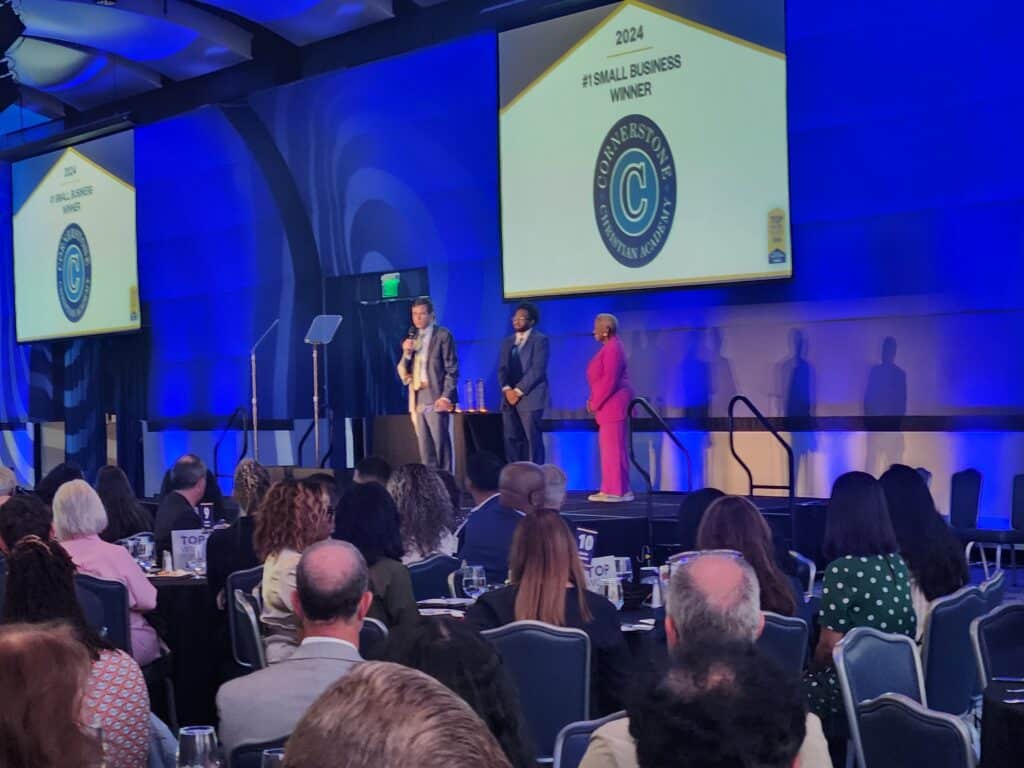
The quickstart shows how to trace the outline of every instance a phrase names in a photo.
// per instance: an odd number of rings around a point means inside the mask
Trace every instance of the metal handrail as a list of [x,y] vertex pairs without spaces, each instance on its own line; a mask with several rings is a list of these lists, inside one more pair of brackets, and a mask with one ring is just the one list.
[[[728,409],[729,429],[729,447],[733,456],[747,474],[749,489],[749,495],[753,496],[756,489],[787,490],[789,506],[792,513],[795,483],[794,468],[794,454],[790,445],[770,423],[749,398],[743,395],[736,395],[730,401]],[[734,444],[735,424],[734,408],[739,403],[744,404],[750,411],[765,430],[771,433],[786,452],[788,485],[758,484],[754,483],[752,471],[739,455]]]
[[236,462],[236,465],[245,455],[248,448],[248,437],[247,416],[245,407],[240,406],[232,413],[220,434],[214,448],[214,465],[213,469],[215,477],[226,477],[231,475],[221,475],[219,471],[219,452],[222,444],[235,423],[237,417],[241,414],[242,421],[243,445],[242,450]]

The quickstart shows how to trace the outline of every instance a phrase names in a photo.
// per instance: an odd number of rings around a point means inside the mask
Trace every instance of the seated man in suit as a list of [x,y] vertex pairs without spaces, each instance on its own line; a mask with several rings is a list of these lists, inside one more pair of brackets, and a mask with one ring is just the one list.
[[185,454],[177,460],[170,470],[168,481],[169,491],[161,500],[155,516],[154,536],[157,553],[171,550],[171,532],[177,530],[192,530],[201,528],[202,522],[196,510],[206,491],[207,473],[205,465],[200,458],[192,454]]
[[360,630],[373,598],[368,588],[368,568],[360,551],[346,541],[326,540],[306,548],[299,563],[296,576],[297,589],[292,596],[293,609],[302,622],[302,642],[291,656],[264,669],[230,681],[221,686],[216,698],[220,722],[220,739],[228,752],[241,744],[264,742],[288,737],[303,714],[320,694],[362,660],[358,648]]
[[484,451],[469,455],[466,464],[467,487],[475,504],[466,521],[457,532],[460,544],[458,557],[470,565],[484,566],[489,583],[503,583],[507,577],[509,552],[513,535],[523,513],[503,505],[499,488],[503,465],[502,460],[492,453]]
[[540,425],[542,414],[548,403],[548,384],[547,371],[549,355],[549,339],[535,327],[539,319],[539,311],[533,303],[525,302],[517,306],[512,319],[514,333],[503,340],[498,367],[498,382],[502,392],[501,408],[507,461],[531,461],[539,465],[545,462],[545,453]]

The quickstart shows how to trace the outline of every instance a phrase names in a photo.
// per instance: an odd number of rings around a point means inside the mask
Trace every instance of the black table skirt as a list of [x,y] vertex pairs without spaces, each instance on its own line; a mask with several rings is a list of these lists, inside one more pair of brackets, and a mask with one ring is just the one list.
[[1024,704],[1004,704],[1004,699],[1024,699],[1024,683],[1009,683],[991,682],[984,692],[983,714],[981,736],[981,768],[1019,768],[1024,762]]

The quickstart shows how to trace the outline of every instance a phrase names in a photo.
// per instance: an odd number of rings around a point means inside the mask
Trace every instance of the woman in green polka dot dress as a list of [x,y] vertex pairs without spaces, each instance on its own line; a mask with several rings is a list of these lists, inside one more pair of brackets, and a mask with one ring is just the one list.
[[841,476],[835,481],[828,507],[823,552],[832,560],[825,569],[819,619],[820,635],[811,667],[803,682],[810,710],[820,717],[830,741],[846,738],[846,724],[840,688],[832,659],[832,650],[845,633],[856,627],[865,626],[888,632],[915,637],[916,619],[912,604],[910,573],[901,556],[881,486],[875,478],[863,472],[851,472]]

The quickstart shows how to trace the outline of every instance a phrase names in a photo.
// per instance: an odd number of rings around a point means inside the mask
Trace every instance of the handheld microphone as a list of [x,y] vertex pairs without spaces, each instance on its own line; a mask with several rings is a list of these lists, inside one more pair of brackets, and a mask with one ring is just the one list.
[[414,326],[410,326],[409,330],[407,334],[407,339],[414,340],[418,337],[419,333],[418,329]]

